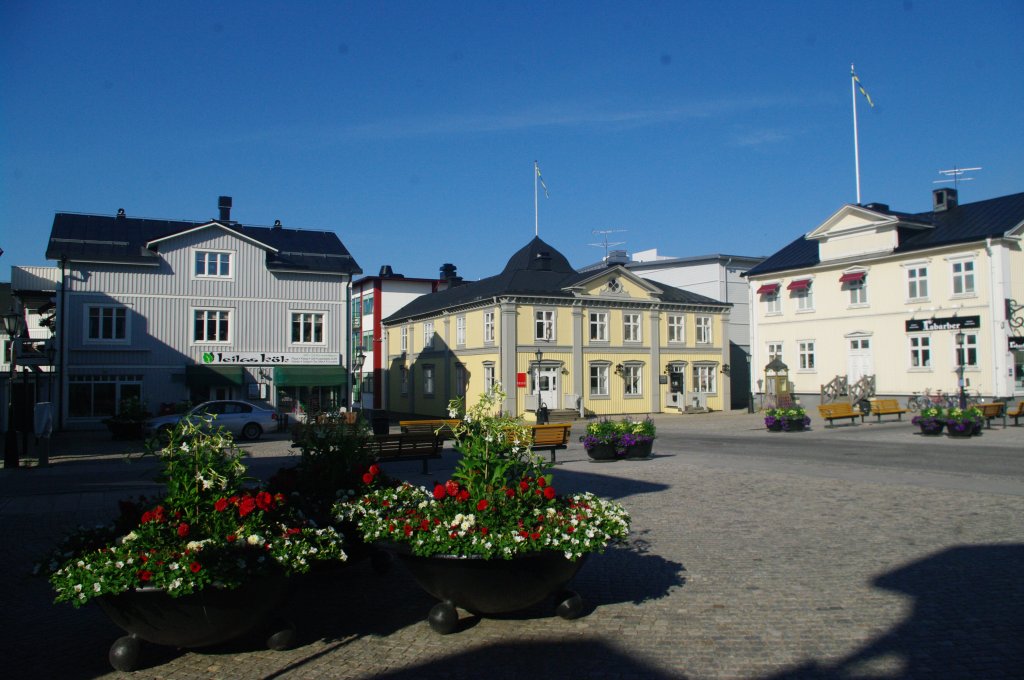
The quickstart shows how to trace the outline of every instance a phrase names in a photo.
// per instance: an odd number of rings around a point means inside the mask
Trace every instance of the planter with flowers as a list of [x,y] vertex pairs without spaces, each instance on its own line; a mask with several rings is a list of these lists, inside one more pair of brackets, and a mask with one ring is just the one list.
[[[346,559],[340,536],[333,528],[313,528],[290,507],[285,496],[246,486],[242,453],[225,430],[205,431],[200,425],[183,421],[171,432],[165,446],[157,451],[151,441],[149,451],[161,458],[166,489],[160,498],[121,503],[121,516],[109,526],[72,535],[50,560],[50,581],[57,594],[56,601],[79,606],[95,599],[118,625],[130,633],[113,644],[108,658],[117,670],[133,670],[139,661],[142,641],[179,647],[203,647],[232,639],[265,624],[287,594],[287,576],[307,571],[316,560],[338,561]],[[295,633],[286,625],[268,637],[268,645],[276,649],[288,647]]]
[[645,459],[651,456],[656,432],[656,428],[650,417],[640,421],[633,421],[629,419],[625,419],[619,423],[619,432],[617,447],[619,454],[626,459]]
[[619,428],[618,423],[605,419],[601,419],[587,424],[586,433],[581,440],[588,455],[593,461],[602,462],[614,461],[617,457],[617,447],[619,436]]
[[807,429],[810,425],[810,420],[805,409],[801,407],[789,407],[787,408],[774,408],[766,410],[764,421],[766,426],[769,431],[781,432],[801,431]]
[[938,407],[927,407],[922,409],[918,415],[914,416],[911,422],[919,427],[922,435],[931,436],[937,436],[941,434],[946,426],[945,410]]
[[981,428],[984,423],[984,418],[981,410],[975,407],[969,407],[965,409],[955,408],[948,409],[945,414],[945,419],[948,435],[955,437],[969,437],[980,432]]
[[[520,611],[557,594],[556,613],[566,619],[580,616],[584,604],[578,595],[564,589],[589,553],[601,551],[610,543],[625,540],[629,529],[629,516],[622,506],[589,493],[559,495],[553,487],[549,464],[529,450],[530,431],[520,420],[498,414],[503,396],[498,386],[480,398],[453,430],[456,449],[462,454],[450,479],[429,489],[408,484],[383,489],[372,479],[368,491],[357,504],[339,503],[339,513],[353,518],[365,540],[386,544],[408,568],[421,587],[442,602],[432,608],[427,619],[432,629],[445,635],[459,628],[458,607],[480,616]],[[453,400],[449,415],[457,417],[463,405]]]

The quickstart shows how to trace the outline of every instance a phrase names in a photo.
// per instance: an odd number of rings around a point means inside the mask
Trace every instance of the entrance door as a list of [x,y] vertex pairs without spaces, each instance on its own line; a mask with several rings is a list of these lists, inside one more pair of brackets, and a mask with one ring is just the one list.
[[540,405],[546,406],[550,409],[555,409],[559,408],[559,403],[558,376],[560,375],[559,368],[554,366],[550,367],[543,366],[539,368],[538,375],[537,393],[539,397]]
[[853,383],[863,377],[874,374],[872,351],[870,343],[870,338],[849,338],[848,367],[847,375],[849,383]]
[[669,388],[668,405],[682,407],[685,403],[685,365],[679,364],[672,364],[669,376]]

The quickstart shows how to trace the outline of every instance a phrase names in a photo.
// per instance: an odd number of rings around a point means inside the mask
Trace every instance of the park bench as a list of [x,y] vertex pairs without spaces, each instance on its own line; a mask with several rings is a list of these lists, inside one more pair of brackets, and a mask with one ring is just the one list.
[[1024,400],[1020,400],[1015,409],[1007,410],[1005,415],[1014,418],[1014,426],[1020,425],[1018,421],[1021,416],[1024,416]]
[[849,418],[853,424],[856,424],[856,419],[860,418],[863,423],[863,414],[858,410],[854,410],[851,404],[846,402],[836,402],[838,403],[824,404],[818,406],[819,413],[822,419],[827,420],[829,424],[825,427],[834,427],[833,421],[839,419],[845,419]]
[[374,435],[368,444],[375,455],[376,461],[380,463],[392,461],[421,460],[423,473],[428,475],[428,460],[441,458],[442,439],[431,432],[426,433],[395,433],[383,435]]
[[981,411],[986,423],[986,427],[990,429],[992,419],[1001,417],[1003,421],[1003,427],[1005,430],[1006,424],[1005,402],[993,402],[978,404],[975,406]]
[[555,423],[549,424],[531,425],[532,442],[530,447],[532,451],[549,451],[551,464],[556,463],[556,451],[566,449],[568,444],[571,428],[571,423]]
[[898,420],[902,420],[902,414],[907,413],[906,409],[900,407],[897,399],[873,399],[869,401],[871,406],[870,413],[878,417],[878,422],[881,422],[882,415],[898,415]]
[[424,419],[420,420],[402,420],[398,422],[402,433],[411,434],[436,434],[442,441],[453,438],[453,428],[457,426],[461,421],[452,419]]

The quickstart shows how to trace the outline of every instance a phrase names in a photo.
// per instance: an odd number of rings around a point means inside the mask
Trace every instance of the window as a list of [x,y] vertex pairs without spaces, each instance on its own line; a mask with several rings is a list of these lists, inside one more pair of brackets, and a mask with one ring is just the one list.
[[365,295],[362,299],[362,315],[369,315],[373,314],[374,304],[374,299],[372,295]]
[[849,292],[849,303],[851,306],[856,305],[862,305],[867,304],[867,296],[866,283],[864,278],[850,281],[847,285]]
[[910,336],[911,360],[911,368],[922,368],[931,367],[930,352],[930,336]]
[[433,321],[425,321],[423,327],[423,349],[425,350],[433,348],[434,332],[434,326]]
[[716,386],[716,365],[703,365],[699,364],[693,366],[692,374],[693,378],[693,391],[701,393],[714,393],[717,391]]
[[641,333],[640,313],[623,313],[623,333],[625,342],[640,342],[642,338]]
[[493,363],[484,363],[484,381],[485,391],[489,391],[493,389],[496,383],[495,367]]
[[466,320],[465,316],[460,316],[456,318],[456,342],[457,346],[465,346],[466,342]]
[[218,343],[229,343],[230,312],[226,310],[194,310],[194,333],[193,338],[195,342]]
[[409,330],[407,326],[403,326],[401,329],[400,338],[400,351],[404,353],[408,351]]
[[590,312],[590,341],[605,342],[609,341],[608,332],[608,314],[605,312]]
[[776,359],[782,360],[783,352],[783,342],[768,342],[767,347],[768,361],[770,362]]
[[625,383],[624,394],[628,397],[642,396],[642,370],[643,366],[640,364],[626,364],[623,368],[623,375]]
[[600,364],[591,364],[589,369],[590,377],[590,397],[609,397],[609,365],[605,363]]
[[908,295],[909,299],[923,299],[928,297],[928,274],[927,267],[914,267],[907,270],[908,282]]
[[455,393],[456,397],[464,398],[466,396],[467,384],[467,374],[466,367],[462,364],[455,364]]
[[866,350],[870,349],[870,340],[866,338],[855,339],[850,340],[850,351],[857,351]]
[[555,314],[554,310],[537,310],[535,313],[535,339],[549,341],[554,340],[554,322]]
[[430,397],[434,396],[434,366],[428,364],[423,366],[423,395],[426,397]]
[[324,314],[312,312],[293,312],[291,316],[291,342],[295,344],[322,344],[324,340]]
[[956,366],[962,365],[969,368],[978,368],[978,351],[977,342],[978,336],[975,334],[969,334],[965,333],[963,348],[956,346]]
[[488,311],[489,312],[484,312],[483,320],[484,343],[494,343],[494,312]]
[[123,307],[101,306],[89,306],[88,311],[88,325],[87,338],[90,340],[127,341],[127,310]]
[[699,344],[710,344],[712,341],[712,334],[711,317],[705,316],[698,316],[696,319],[696,342]]
[[372,330],[368,330],[363,332],[361,342],[361,346],[365,354],[373,351],[374,344],[374,339]]
[[953,285],[953,295],[971,295],[975,293],[974,264],[973,260],[957,262],[952,263]]
[[230,265],[231,257],[231,252],[213,251],[195,251],[195,276],[198,278],[230,278],[232,274]]
[[802,370],[814,370],[815,366],[815,345],[814,341],[798,341],[798,348],[799,368]]
[[809,283],[807,286],[793,291],[793,298],[795,299],[797,307],[797,311],[812,311],[814,307],[812,287]]
[[400,394],[403,396],[407,396],[409,391],[409,369],[403,365],[400,370]]
[[69,392],[68,415],[73,418],[86,418],[107,417],[116,415],[121,404],[128,399],[141,399],[142,393],[141,387],[142,375],[71,375],[69,379]]
[[685,319],[684,315],[678,314],[671,314],[667,316],[668,336],[668,342],[673,343],[685,343]]
[[781,297],[778,289],[776,289],[772,292],[764,294],[765,310],[766,314],[781,314]]

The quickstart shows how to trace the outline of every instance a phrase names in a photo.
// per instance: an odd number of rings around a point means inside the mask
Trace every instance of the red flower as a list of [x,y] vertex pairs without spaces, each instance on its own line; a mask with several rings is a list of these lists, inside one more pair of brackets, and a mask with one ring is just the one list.
[[433,495],[435,499],[439,501],[444,499],[447,494],[446,493],[445,487],[438,483],[434,488]]
[[273,506],[273,498],[269,492],[262,491],[257,494],[255,502],[258,508],[264,511],[270,510]]
[[239,516],[244,517],[252,512],[256,509],[257,504],[256,500],[251,497],[246,497],[239,503]]
[[481,526],[480,531],[481,536],[485,536],[489,533],[489,529],[485,526]]
[[530,538],[533,540],[539,540],[540,538],[540,533],[538,532],[534,532],[530,534]]
[[554,499],[556,495],[555,489],[552,487],[546,487],[544,490],[544,497],[549,500]]
[[192,562],[190,565],[190,569],[192,573],[198,573],[202,568],[199,562]]
[[529,487],[529,483],[525,480],[521,480],[519,484],[520,490],[524,492],[528,491]]
[[295,535],[301,533],[301,528],[297,527],[291,527],[286,529],[286,535]]
[[148,570],[141,570],[137,573],[140,581],[150,581],[152,578],[152,572]]
[[428,519],[423,519],[420,524],[420,527],[421,531],[428,531],[430,527],[430,523]]
[[236,540],[236,536],[234,534],[230,534],[226,536],[226,540],[230,543],[235,541]]
[[228,507],[229,503],[226,498],[220,498],[215,502],[214,507],[217,512],[223,512]]
[[481,499],[476,505],[477,511],[482,511],[486,510],[489,504],[487,499]]
[[458,491],[457,500],[464,502],[470,499],[470,492],[466,489],[462,489]]
[[190,528],[187,523],[182,522],[178,525],[177,529],[177,533],[179,537],[184,537],[189,534]]
[[140,524],[145,524],[153,520],[154,514],[150,511],[145,511],[141,517]]
[[410,536],[413,532],[411,525],[407,524],[405,524],[403,529],[404,533],[406,536]]
[[448,480],[445,484],[445,488],[448,495],[453,497],[457,495],[459,491],[459,486],[456,482],[452,480]]
[[374,479],[374,475],[368,472],[363,474],[362,478],[363,484],[368,484],[372,483]]
[[513,498],[515,494],[514,490],[510,488],[505,488],[505,493],[508,498]]
[[380,474],[380,469],[378,465],[376,464],[372,464],[369,468],[369,473],[375,476]]
[[538,477],[537,480],[537,486],[542,488],[546,486],[547,483],[545,478],[543,477]]

